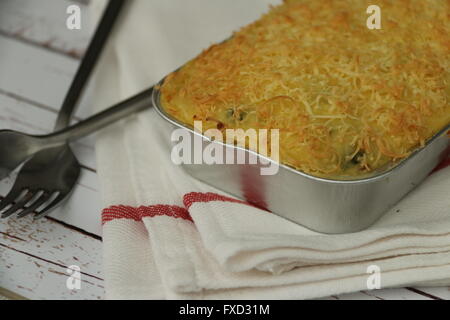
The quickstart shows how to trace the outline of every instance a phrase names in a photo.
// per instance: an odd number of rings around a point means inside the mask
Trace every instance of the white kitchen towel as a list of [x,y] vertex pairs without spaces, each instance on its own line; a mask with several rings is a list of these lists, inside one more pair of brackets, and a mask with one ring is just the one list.
[[[313,298],[368,289],[368,284],[377,285],[370,272],[380,271],[381,288],[426,284],[449,284],[450,277],[450,168],[445,164],[369,229],[353,234],[329,235],[317,233],[242,202],[190,177],[179,167],[173,164],[164,142],[170,133],[154,110],[148,109],[104,130],[98,136],[97,148],[98,168],[105,208],[103,213],[104,269],[107,299],[290,299]],[[229,37],[232,31],[256,19],[278,1],[260,0],[134,0],[129,1],[125,12],[102,59],[96,78],[96,105],[98,110],[149,87],[213,43]]]

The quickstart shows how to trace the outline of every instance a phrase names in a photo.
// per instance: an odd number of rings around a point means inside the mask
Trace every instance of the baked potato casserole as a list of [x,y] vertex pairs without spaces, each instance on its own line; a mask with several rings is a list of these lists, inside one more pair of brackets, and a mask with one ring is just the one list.
[[356,0],[287,0],[281,5],[274,7],[260,19],[237,32],[227,41],[212,46],[180,69],[167,77],[161,87],[161,103],[166,112],[179,121],[192,127],[194,121],[202,121],[204,130],[216,128],[224,131],[229,128],[251,129],[280,129],[280,162],[314,176],[333,178],[340,177],[357,177],[366,175],[406,157],[450,123],[449,83],[450,25],[450,0],[379,0],[375,2],[381,9],[382,29],[370,30],[365,23],[369,16],[365,11],[374,1]]

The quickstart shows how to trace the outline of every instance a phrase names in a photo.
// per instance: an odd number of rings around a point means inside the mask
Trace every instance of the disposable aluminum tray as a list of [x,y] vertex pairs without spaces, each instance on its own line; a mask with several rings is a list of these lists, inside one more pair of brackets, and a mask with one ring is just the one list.
[[[326,233],[347,233],[360,231],[370,226],[414,188],[421,183],[444,158],[450,146],[450,140],[447,133],[450,129],[450,124],[427,142],[423,148],[418,149],[407,158],[382,172],[369,177],[356,180],[334,180],[319,178],[299,171],[280,163],[278,174],[262,176],[260,170],[265,165],[235,164],[231,165],[183,164],[185,171],[195,178],[244,200],[249,201],[278,215],[315,231]],[[159,114],[172,129],[185,129],[193,139],[200,140],[204,148],[210,144],[220,144],[227,152],[245,152],[247,157],[251,155],[267,160],[254,152],[231,145],[227,145],[211,140],[176,120],[163,109],[160,102],[160,92],[158,85],[153,93],[153,104]],[[167,148],[173,148],[171,137],[167,137]]]

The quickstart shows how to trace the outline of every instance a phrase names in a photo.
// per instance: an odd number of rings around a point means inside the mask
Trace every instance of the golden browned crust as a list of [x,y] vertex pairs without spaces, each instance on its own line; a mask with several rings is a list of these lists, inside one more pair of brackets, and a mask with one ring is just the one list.
[[162,87],[162,103],[167,112],[180,121],[192,125],[194,120],[204,120],[204,130],[215,127],[226,128],[255,128],[280,129],[280,161],[310,174],[329,177],[345,175],[356,176],[371,172],[391,162],[405,157],[450,122],[449,86],[450,22],[450,0],[377,0],[382,12],[382,30],[368,30],[366,8],[373,2],[361,0],[338,1],[334,0],[287,0],[284,4],[273,8],[259,20],[237,32],[230,40],[209,48],[179,71],[169,76]]

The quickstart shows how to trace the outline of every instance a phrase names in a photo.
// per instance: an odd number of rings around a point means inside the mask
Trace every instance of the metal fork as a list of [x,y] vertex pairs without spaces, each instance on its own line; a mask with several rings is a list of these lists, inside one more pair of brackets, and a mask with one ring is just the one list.
[[[1,218],[7,218],[18,211],[18,217],[21,218],[26,216],[31,213],[36,212],[36,218],[44,217],[47,214],[67,197],[71,192],[78,179],[80,172],[80,166],[70,147],[68,145],[43,151],[36,155],[22,167],[12,188],[8,194],[0,203],[0,211],[4,211]],[[35,211],[40,208],[39,212]]]
[[[19,219],[32,213],[36,213],[35,219],[45,216],[65,200],[74,188],[80,175],[81,168],[79,163],[68,144],[38,152],[23,165],[10,192],[0,203],[1,218],[5,218],[17,213]],[[97,29],[68,92],[56,121],[55,131],[65,128],[70,124],[71,117],[86,83],[91,74],[105,44],[109,34],[115,22],[124,3],[124,0],[110,0]]]

